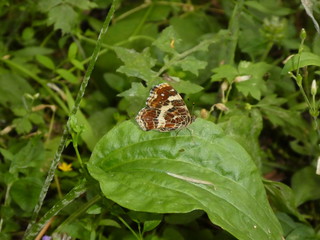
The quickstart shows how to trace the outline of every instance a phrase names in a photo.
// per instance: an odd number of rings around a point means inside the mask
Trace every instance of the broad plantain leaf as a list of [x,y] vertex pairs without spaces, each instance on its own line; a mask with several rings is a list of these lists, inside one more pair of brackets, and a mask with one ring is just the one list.
[[89,172],[100,184],[101,189],[104,195],[122,206],[133,210],[157,213],[186,213],[197,209],[205,211],[213,223],[225,229],[239,239],[281,239],[282,235],[281,227],[269,205],[259,172],[249,155],[238,143],[226,136],[222,130],[214,124],[198,118],[190,127],[191,131],[183,130],[179,132],[162,133],[153,131],[145,132],[140,129],[131,121],[124,122],[114,128],[97,143],[88,165]]

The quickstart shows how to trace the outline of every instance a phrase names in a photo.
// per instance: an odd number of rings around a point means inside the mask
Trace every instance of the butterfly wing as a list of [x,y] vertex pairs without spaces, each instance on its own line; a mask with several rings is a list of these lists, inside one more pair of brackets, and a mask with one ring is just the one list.
[[152,88],[149,96],[146,103],[147,107],[143,108],[137,115],[136,120],[141,128],[146,131],[151,130],[157,130],[162,132],[166,132],[174,130],[180,128],[185,127],[190,124],[193,120],[182,98],[175,89],[166,83],[162,83]]
[[145,131],[154,130],[152,129],[157,129],[158,123],[158,117],[160,113],[160,110],[155,108],[146,107],[142,109],[141,109],[137,115],[136,118],[136,120],[140,127]]

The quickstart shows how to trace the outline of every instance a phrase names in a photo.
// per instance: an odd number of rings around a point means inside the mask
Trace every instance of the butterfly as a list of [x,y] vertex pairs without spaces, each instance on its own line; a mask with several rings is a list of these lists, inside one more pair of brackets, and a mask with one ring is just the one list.
[[177,91],[173,87],[167,83],[162,83],[155,86],[151,89],[150,94],[146,102],[146,107],[142,108],[139,112],[135,118],[138,124],[144,131],[155,130],[162,132],[167,132],[186,127],[192,123],[196,118],[191,116],[187,107],[184,101]]

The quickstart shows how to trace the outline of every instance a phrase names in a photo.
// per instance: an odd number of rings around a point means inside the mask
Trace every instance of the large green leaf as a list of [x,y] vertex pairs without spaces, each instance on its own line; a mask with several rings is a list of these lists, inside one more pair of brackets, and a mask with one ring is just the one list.
[[190,132],[186,129],[179,132],[162,133],[153,131],[147,132],[142,131],[133,121],[127,121],[115,127],[98,142],[87,165],[90,173],[100,184],[103,194],[108,198],[127,208],[138,211],[161,213],[185,213],[197,209],[206,211],[211,221],[229,232],[239,239],[281,239],[282,233],[281,227],[269,205],[259,172],[248,154],[237,142],[226,136],[220,128],[212,123],[198,118],[190,127]]

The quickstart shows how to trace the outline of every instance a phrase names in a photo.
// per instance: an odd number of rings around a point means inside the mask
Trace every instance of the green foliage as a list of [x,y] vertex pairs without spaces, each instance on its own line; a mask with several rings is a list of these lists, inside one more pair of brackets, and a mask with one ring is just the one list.
[[138,126],[130,122],[126,122],[116,127],[103,137],[96,146],[88,165],[89,172],[98,181],[105,196],[125,207],[133,210],[159,213],[178,212],[183,213],[198,209],[204,210],[208,215],[211,221],[225,229],[240,239],[276,239],[281,237],[281,229],[268,205],[258,171],[252,160],[242,148],[235,141],[229,140],[217,126],[204,120],[199,119],[190,127],[191,135],[186,131],[180,134],[146,133],[138,130]]
[[[0,1],[1,26],[0,31],[0,186],[0,239],[35,239],[40,230],[48,226],[45,235],[58,239],[69,237],[82,239],[320,239],[319,183],[320,147],[318,76],[320,63],[318,9],[314,1],[243,1],[195,1],[59,0],[42,0],[38,1]],[[141,130],[133,119],[144,105],[153,85],[168,81],[182,96],[192,113],[198,119],[186,129],[167,133]]]

